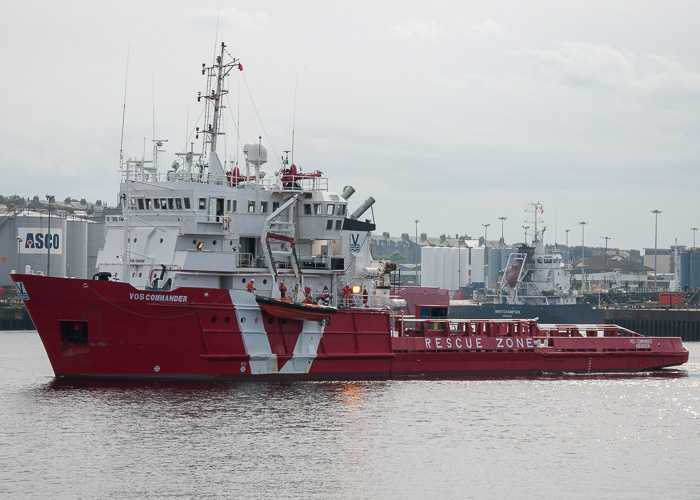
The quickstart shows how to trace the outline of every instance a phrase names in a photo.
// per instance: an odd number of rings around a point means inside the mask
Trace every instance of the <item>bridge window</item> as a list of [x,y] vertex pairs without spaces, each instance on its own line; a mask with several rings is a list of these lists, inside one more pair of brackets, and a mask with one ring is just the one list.
[[174,203],[174,199],[172,198],[168,198],[168,207],[171,211],[172,210],[175,208]]
[[229,213],[231,210],[231,201],[229,198],[227,201],[227,209],[226,209]]
[[310,215],[312,214],[311,205],[309,204],[304,204],[304,214],[306,215]]
[[184,203],[185,209],[189,209],[191,208],[190,199],[187,197],[184,198]]
[[182,208],[182,199],[180,198],[176,198],[175,200],[176,208],[179,210],[183,209]]
[[136,207],[136,200],[135,198],[131,198],[130,201],[130,208],[135,209]]
[[160,209],[160,200],[156,198],[156,199],[153,200],[155,210],[156,209]]
[[339,216],[344,216],[345,214],[346,205],[342,204],[340,204],[338,205],[337,214]]
[[314,214],[317,215],[322,215],[322,205],[318,203],[315,203],[314,206]]
[[267,213],[268,209],[268,202],[263,201],[260,205],[260,213]]
[[336,230],[341,230],[342,228],[342,220],[336,220]]
[[275,201],[272,204],[272,211],[274,212],[278,210],[280,205],[280,203]]
[[137,199],[138,209],[143,210],[144,208],[144,200],[142,198],[138,198],[140,199]]
[[232,200],[232,212],[236,212],[237,210],[237,200]]
[[327,230],[331,230],[333,227],[333,220],[329,219],[328,221],[327,219],[327,224],[326,228]]
[[145,201],[145,207],[147,210],[151,210],[153,206],[152,204],[152,200],[150,198],[146,198]]
[[163,209],[167,209],[167,200],[164,198],[162,198],[161,201],[161,208]]
[[327,205],[326,214],[327,215],[333,215],[334,213],[335,205],[330,203]]
[[248,204],[248,213],[255,213],[255,201],[249,201]]
[[206,209],[206,198],[199,198],[199,209],[203,210]]

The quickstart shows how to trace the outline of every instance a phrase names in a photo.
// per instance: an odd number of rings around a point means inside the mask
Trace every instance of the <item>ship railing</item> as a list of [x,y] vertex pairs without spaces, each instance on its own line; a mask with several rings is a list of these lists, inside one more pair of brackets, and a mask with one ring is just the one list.
[[[563,325],[545,324],[539,324],[533,319],[515,319],[511,320],[503,319],[496,320],[425,318],[416,318],[412,316],[397,316],[394,329],[398,336],[404,337],[447,336],[509,337],[530,337],[544,341],[549,340],[553,342],[558,338],[645,338],[640,334],[617,325],[599,324]],[[537,344],[545,346],[551,344]]]
[[520,319],[508,320],[425,318],[416,318],[412,316],[397,317],[396,328],[400,336],[416,336],[437,335],[452,336],[450,335],[491,337],[500,336],[515,336],[546,337],[538,328],[537,320],[528,320]]
[[329,269],[330,265],[330,257],[321,255],[317,255],[315,256],[300,256],[299,261],[302,268],[307,269]]
[[539,328],[542,333],[548,337],[588,338],[629,337],[644,337],[643,335],[623,327],[612,324],[540,324]]
[[[301,177],[297,178],[292,182],[282,182],[280,178],[275,175],[261,179],[239,180],[232,178],[230,174],[216,175],[205,172],[201,173],[196,171],[189,172],[181,171],[156,172],[136,169],[129,171],[129,180],[148,183],[167,182],[177,182],[198,183],[214,185],[224,185],[229,187],[246,188],[251,188],[259,185],[264,189],[289,192],[328,191],[328,178],[324,177],[305,178]],[[122,182],[126,180],[126,171],[122,169],[121,176]]]
[[236,253],[236,266],[239,268],[249,268],[254,267],[253,264],[255,259],[252,253]]

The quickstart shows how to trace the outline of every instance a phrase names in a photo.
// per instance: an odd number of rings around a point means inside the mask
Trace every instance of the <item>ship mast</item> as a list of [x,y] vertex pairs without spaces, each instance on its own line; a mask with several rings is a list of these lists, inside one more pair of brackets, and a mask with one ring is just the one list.
[[[206,67],[205,63],[202,64],[202,74],[208,76],[206,93],[204,95],[198,94],[198,101],[203,97],[211,102],[212,106],[206,106],[204,123],[206,128],[203,130],[204,136],[204,154],[206,154],[207,146],[207,142],[209,145],[209,163],[210,173],[216,175],[218,174],[223,175],[223,168],[216,152],[217,146],[217,136],[222,134],[220,130],[221,111],[225,108],[222,103],[222,98],[229,92],[224,87],[224,80],[235,66],[242,71],[242,66],[238,59],[232,58],[228,63],[224,63],[224,57],[226,53],[225,45],[222,41],[220,55],[216,56],[215,63],[210,67]],[[213,109],[213,115],[210,120],[210,109]]]
[[[533,212],[533,220],[526,220],[526,222],[533,223],[534,230],[533,233],[533,245],[535,246],[542,245],[543,235],[545,228],[538,230],[538,212],[543,214],[543,209],[541,204],[538,200],[538,202],[530,202],[530,208],[526,209],[526,212]],[[544,251],[541,248],[540,251]]]

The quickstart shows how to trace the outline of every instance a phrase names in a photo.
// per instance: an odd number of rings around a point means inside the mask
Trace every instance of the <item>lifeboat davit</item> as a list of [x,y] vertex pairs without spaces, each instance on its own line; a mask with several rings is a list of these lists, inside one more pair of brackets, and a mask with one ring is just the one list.
[[322,321],[332,314],[337,313],[337,307],[314,304],[292,302],[287,300],[256,296],[256,300],[260,305],[262,309],[272,316],[288,319],[306,320],[315,321]]

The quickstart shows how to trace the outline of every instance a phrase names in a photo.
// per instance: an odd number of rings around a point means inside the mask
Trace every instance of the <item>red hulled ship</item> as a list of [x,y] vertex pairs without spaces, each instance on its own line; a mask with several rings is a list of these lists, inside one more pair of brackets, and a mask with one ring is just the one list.
[[679,338],[649,338],[613,325],[541,325],[533,320],[454,320],[405,316],[405,301],[391,296],[390,274],[394,267],[390,262],[372,260],[368,239],[376,224],[360,218],[375,201],[370,197],[350,215],[347,204],[355,189],[347,186],[342,193],[329,192],[327,179],[318,171],[306,173],[283,157],[275,174],[267,177],[261,167],[267,162],[267,151],[261,143],[244,145],[245,175],[240,166],[222,163],[216,151],[227,78],[243,66],[222,47],[214,65],[201,69],[208,76],[203,126],[196,129],[204,137],[201,153],[187,152],[166,173],[158,170],[158,143],[149,168],[141,161],[122,159],[121,199],[123,215],[107,219],[104,245],[98,256],[98,272],[92,280],[45,276],[40,273],[12,274],[13,280],[33,320],[57,377],[120,379],[182,379],[186,380],[420,378],[575,372],[596,373],[652,370],[683,364],[689,357]]

